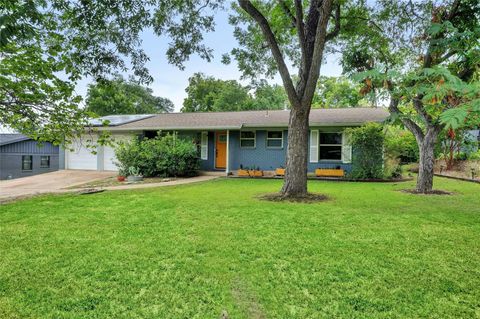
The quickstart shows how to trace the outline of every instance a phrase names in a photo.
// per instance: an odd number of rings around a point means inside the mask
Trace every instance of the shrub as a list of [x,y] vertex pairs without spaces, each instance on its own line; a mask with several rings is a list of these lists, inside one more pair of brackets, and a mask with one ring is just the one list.
[[385,137],[385,155],[390,158],[399,158],[402,163],[407,163],[418,162],[419,156],[419,150],[418,145],[414,136],[411,132],[396,127],[388,126]]
[[119,166],[121,171],[127,171],[129,167],[137,167],[142,175],[146,177],[157,176],[166,177],[181,176],[193,176],[198,175],[199,161],[197,149],[193,141],[185,139],[180,139],[173,135],[167,135],[165,136],[140,140],[136,138],[119,144],[115,151]]
[[468,160],[480,160],[480,149],[475,152],[470,153],[468,157]]
[[384,136],[382,125],[375,123],[368,123],[363,126],[356,128],[351,128],[346,130],[346,133],[350,135],[350,139],[353,149],[352,170],[350,174],[350,178],[361,179],[368,179],[383,178],[384,176],[383,158]]

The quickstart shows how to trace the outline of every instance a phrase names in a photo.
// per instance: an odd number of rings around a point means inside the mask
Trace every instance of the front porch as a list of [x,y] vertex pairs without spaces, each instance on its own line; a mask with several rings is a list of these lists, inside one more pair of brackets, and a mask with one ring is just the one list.
[[[288,132],[286,129],[270,128],[249,128],[240,130],[177,131],[178,136],[190,137],[194,139],[198,145],[200,156],[200,170],[205,171],[219,172],[227,176],[238,174],[238,170],[243,169],[259,170],[263,171],[265,176],[272,177],[276,175],[275,171],[285,167],[286,163],[286,156],[288,140]],[[336,159],[325,159],[319,158],[316,162],[312,162],[310,156],[308,164],[308,172],[313,173],[317,170],[330,171],[325,177],[340,177],[346,175],[351,169],[351,165],[350,161],[344,161],[343,156]],[[344,128],[332,127],[326,127],[318,130],[325,133],[337,132],[341,132]],[[335,152],[339,152],[342,146],[340,144]],[[310,153],[313,150],[318,150],[318,148],[310,148]],[[342,170],[341,174],[337,173]]]

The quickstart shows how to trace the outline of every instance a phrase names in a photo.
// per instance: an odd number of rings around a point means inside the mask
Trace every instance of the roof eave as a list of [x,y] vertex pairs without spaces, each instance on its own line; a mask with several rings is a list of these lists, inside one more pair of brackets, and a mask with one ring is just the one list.
[[154,126],[156,127],[127,127],[117,126],[115,127],[99,127],[98,130],[122,131],[133,131],[156,130],[154,131],[163,130],[188,130],[192,131],[211,130],[226,130],[241,129],[241,126],[223,126],[219,127],[219,126],[185,127],[180,126],[164,127]]
[[22,137],[24,138],[20,138],[4,142],[0,142],[0,146],[8,145],[11,144],[24,141],[31,140],[31,138],[27,137]]

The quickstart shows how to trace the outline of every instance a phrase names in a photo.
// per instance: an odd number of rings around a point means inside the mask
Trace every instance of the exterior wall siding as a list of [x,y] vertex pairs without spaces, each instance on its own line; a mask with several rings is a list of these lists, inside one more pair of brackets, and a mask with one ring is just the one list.
[[[254,148],[244,148],[240,147],[240,130],[229,130],[229,143],[228,147],[229,155],[227,168],[231,171],[235,171],[239,169],[241,165],[244,167],[258,167],[262,170],[274,170],[280,167],[285,167],[286,163],[286,156],[288,144],[288,130],[283,130],[283,147],[279,148],[267,148],[266,144],[267,140],[267,131],[277,131],[280,129],[245,129],[245,131],[256,131],[256,144]],[[207,171],[215,171],[215,131],[208,131],[208,156],[207,160],[200,160],[200,169]],[[344,163],[340,161],[329,161],[319,160],[319,163],[307,163],[308,172],[314,172],[316,168],[341,168],[348,172],[351,171],[352,163]],[[189,138],[200,142],[200,135],[202,131],[178,131],[177,133],[179,138]],[[313,127],[310,129],[317,129],[321,132],[342,132],[346,127]],[[311,137],[309,133],[308,139]]]
[[238,170],[241,164],[244,167],[258,167],[262,170],[273,170],[281,166],[285,166],[287,143],[287,131],[283,131],[283,148],[267,148],[266,143],[267,130],[256,130],[256,143],[255,148],[242,148],[240,145],[240,131],[230,131],[229,150],[231,162],[230,163],[230,170]]
[[[268,129],[263,129],[261,130],[256,130],[256,144],[255,148],[240,148],[240,131],[230,131],[230,140],[229,144],[230,160],[230,170],[234,171],[239,169],[241,164],[244,167],[258,167],[262,170],[273,170],[286,165],[286,157],[288,142],[288,130],[283,130],[283,148],[278,149],[268,148],[266,146],[266,138]],[[307,163],[308,172],[314,172],[316,168],[341,168],[348,172],[351,170],[351,163],[344,163],[340,161],[327,161],[321,160],[317,163]],[[340,132],[345,129],[342,127],[324,127],[320,128],[311,128],[313,129],[317,129],[321,132]],[[271,129],[272,131],[277,129]]]
[[[0,179],[5,179],[25,177],[50,172],[55,171],[59,169],[59,147],[49,143],[44,143],[42,147],[39,147],[35,141],[30,140],[4,145],[0,147]],[[22,155],[32,155],[32,171],[22,171]],[[40,167],[40,159],[42,155],[50,156],[50,168],[44,168]]]

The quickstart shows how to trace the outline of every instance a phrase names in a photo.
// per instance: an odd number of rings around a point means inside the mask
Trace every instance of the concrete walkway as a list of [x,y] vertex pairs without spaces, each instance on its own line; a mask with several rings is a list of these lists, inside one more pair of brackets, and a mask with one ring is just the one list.
[[99,189],[110,190],[124,190],[128,189],[151,188],[156,187],[171,186],[180,185],[193,183],[207,181],[218,178],[220,176],[210,175],[204,175],[188,178],[178,178],[174,180],[166,182],[154,183],[132,184],[128,184],[117,186],[95,187]]
[[[115,176],[117,172],[84,171],[76,170],[64,170],[60,171],[11,180],[5,181],[0,181],[0,203],[8,202],[13,200],[26,198],[40,194],[53,193],[60,193],[77,192],[82,190],[82,188],[71,189],[72,186],[79,186],[93,181]],[[95,187],[96,189],[113,190],[122,190],[159,187],[180,185],[206,181],[218,178],[225,174],[209,174],[190,178],[180,178],[168,182],[135,184],[128,184],[119,186]]]

